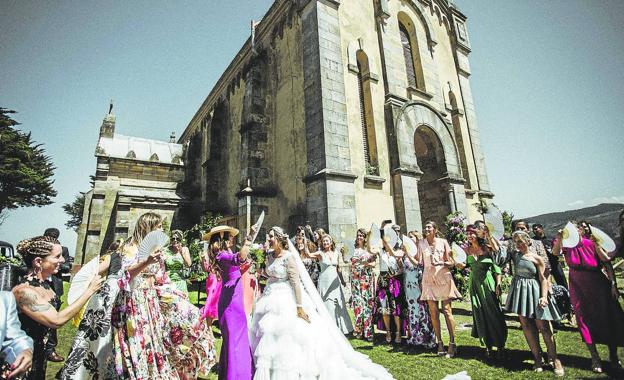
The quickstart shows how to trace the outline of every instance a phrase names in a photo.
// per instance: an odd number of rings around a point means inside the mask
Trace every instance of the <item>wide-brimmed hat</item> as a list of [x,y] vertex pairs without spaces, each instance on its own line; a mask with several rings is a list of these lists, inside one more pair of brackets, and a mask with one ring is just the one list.
[[219,226],[213,227],[209,232],[205,233],[202,237],[202,241],[203,240],[209,241],[214,234],[219,234],[222,238],[224,233],[228,232],[231,236],[235,236],[239,234],[239,230],[235,228],[230,226],[222,225],[223,226]]

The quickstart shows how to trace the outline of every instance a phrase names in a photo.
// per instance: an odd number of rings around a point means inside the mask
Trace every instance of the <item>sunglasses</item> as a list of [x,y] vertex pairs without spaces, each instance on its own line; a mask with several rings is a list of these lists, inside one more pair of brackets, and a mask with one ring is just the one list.
[[171,241],[176,242],[182,241],[180,239],[176,238],[172,238]]

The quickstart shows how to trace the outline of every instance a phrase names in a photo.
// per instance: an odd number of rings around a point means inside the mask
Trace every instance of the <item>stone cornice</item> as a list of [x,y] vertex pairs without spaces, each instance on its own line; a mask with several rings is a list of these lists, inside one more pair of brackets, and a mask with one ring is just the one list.
[[336,180],[349,182],[353,182],[358,176],[351,172],[338,170],[334,169],[325,168],[314,174],[304,177],[303,180],[304,183],[308,183],[316,181],[320,179],[331,180]]
[[420,178],[423,174],[423,172],[417,167],[397,167],[399,168],[392,169],[391,172],[392,175],[396,175],[396,174],[409,176],[411,177]]
[[[185,129],[178,141],[180,143],[188,139],[194,132],[196,127],[205,116],[216,104],[223,95],[232,81],[242,71],[249,61],[255,54],[252,50],[250,36],[230,63],[216,83]],[[264,16],[260,23],[256,26],[255,33],[255,39],[257,44],[272,33],[274,25],[287,15],[290,8],[294,3],[290,1],[275,1]]]

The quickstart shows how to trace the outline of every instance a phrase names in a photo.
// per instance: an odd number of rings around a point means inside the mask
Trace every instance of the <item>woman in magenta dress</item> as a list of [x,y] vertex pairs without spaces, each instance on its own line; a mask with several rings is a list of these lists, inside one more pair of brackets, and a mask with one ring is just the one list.
[[[592,359],[592,371],[602,373],[601,359],[596,349],[596,344],[606,344],[609,349],[611,365],[614,369],[622,369],[617,353],[617,347],[624,347],[624,312],[618,302],[619,294],[613,268],[607,255],[602,248],[591,240],[583,236],[583,229],[578,225],[580,240],[576,247],[570,248],[562,248],[560,233],[553,246],[553,252],[556,256],[562,253],[569,268],[569,290],[572,305],[576,315],[577,323],[582,339],[589,349]],[[602,272],[602,267],[607,271],[608,279]]]
[[214,228],[202,238],[210,241],[210,261],[216,263],[222,282],[221,291],[218,304],[218,314],[219,324],[223,339],[219,362],[219,379],[244,380],[252,378],[252,361],[248,335],[247,319],[243,303],[243,289],[241,277],[240,265],[245,262],[249,251],[250,242],[247,238],[239,253],[233,252],[235,236],[240,232],[234,228],[226,226],[219,226]]

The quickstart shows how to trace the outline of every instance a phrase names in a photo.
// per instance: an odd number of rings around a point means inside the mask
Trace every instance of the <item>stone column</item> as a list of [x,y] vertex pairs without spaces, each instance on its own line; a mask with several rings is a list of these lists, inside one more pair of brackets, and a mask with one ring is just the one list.
[[308,218],[313,225],[328,228],[333,235],[339,238],[354,236],[357,223],[355,208],[355,190],[354,179],[358,177],[351,172],[344,78],[344,66],[342,55],[339,16],[340,0],[304,0],[299,3],[301,7],[303,56],[305,115],[305,123],[307,147],[307,175],[304,179],[306,186],[306,210]]

